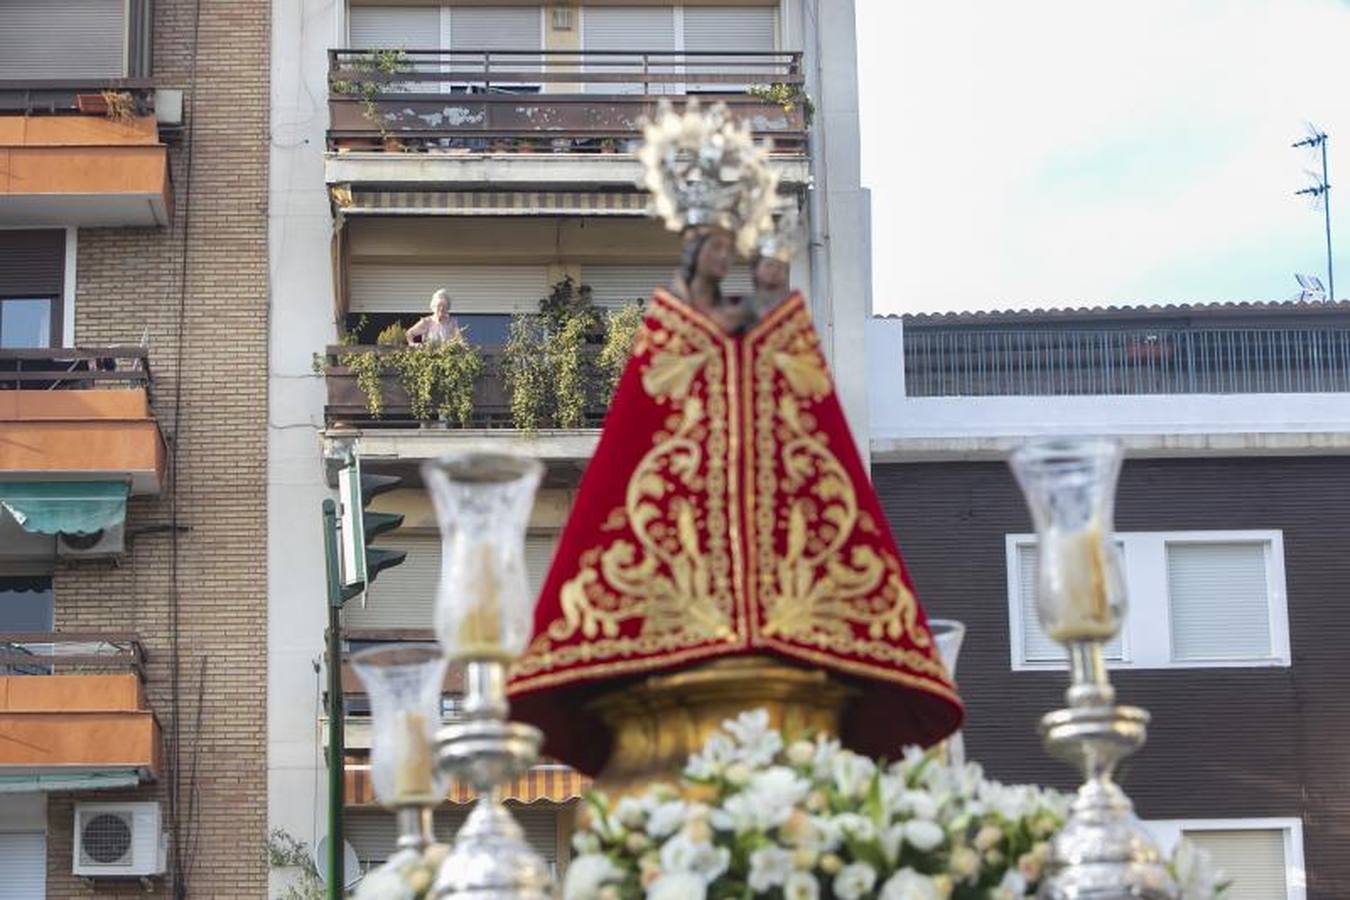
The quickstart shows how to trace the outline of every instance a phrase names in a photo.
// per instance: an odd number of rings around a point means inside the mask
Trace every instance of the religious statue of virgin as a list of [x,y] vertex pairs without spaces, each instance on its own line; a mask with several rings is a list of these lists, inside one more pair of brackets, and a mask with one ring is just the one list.
[[[704,110],[692,101],[682,114],[665,107],[646,127],[641,158],[654,213],[684,238],[682,259],[670,285],[655,289],[543,586],[530,644],[510,682],[513,715],[543,728],[546,752],[621,791],[676,774],[688,753],[725,719],[744,709],[764,707],[786,732],[831,731],[859,753],[895,758],[906,743],[933,744],[958,728],[963,711],[842,412],[804,298],[786,287],[790,237],[766,154],[720,105]],[[725,297],[720,285],[738,252],[755,260],[756,292],[748,297]]]

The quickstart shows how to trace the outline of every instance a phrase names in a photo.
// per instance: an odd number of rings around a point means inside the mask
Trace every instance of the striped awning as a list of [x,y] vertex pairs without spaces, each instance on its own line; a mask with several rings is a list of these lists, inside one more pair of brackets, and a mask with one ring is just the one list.
[[[558,764],[536,766],[502,790],[501,799],[521,803],[547,802],[564,803],[581,798],[591,783],[590,779],[571,768]],[[371,776],[368,758],[348,756],[345,769],[345,805],[350,806],[365,806],[378,805]],[[445,799],[451,804],[465,804],[474,801],[477,795],[469,786],[453,781]]]
[[647,215],[647,195],[637,192],[553,191],[414,191],[368,190],[336,186],[330,191],[334,204],[344,215],[512,216],[617,216],[638,217]]

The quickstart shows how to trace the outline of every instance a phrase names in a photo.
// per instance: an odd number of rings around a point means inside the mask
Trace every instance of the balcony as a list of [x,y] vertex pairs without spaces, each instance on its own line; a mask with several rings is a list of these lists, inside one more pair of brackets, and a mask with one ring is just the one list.
[[169,224],[173,203],[166,145],[161,142],[154,107],[154,89],[146,79],[112,79],[92,82],[0,80],[0,224],[24,226],[161,226]]
[[146,349],[138,347],[22,349],[0,351],[0,478],[0,482],[119,482],[128,485],[130,494],[156,494],[163,484],[166,455],[164,439],[150,409],[149,393],[151,378]]
[[159,777],[161,730],[147,704],[143,685],[145,654],[135,634],[35,633],[0,633],[0,792],[116,788],[132,786]]
[[[696,95],[705,102],[722,101],[762,139],[771,139],[781,184],[804,187],[810,177],[805,160],[808,120],[799,52],[763,52],[449,51],[389,51],[340,49],[329,51],[330,120],[327,182],[336,187],[335,204],[348,214],[415,210],[448,214],[521,214],[522,208],[540,207],[540,213],[644,215],[645,204],[634,198],[640,167],[626,149],[640,134],[640,120],[653,112],[661,98],[677,100]],[[579,186],[618,188],[600,202],[563,196],[514,196],[512,189]],[[789,99],[784,104],[746,93],[753,86],[771,86]],[[399,194],[421,184],[435,189],[432,195],[410,199]],[[465,198],[445,189],[460,186],[477,189]],[[502,196],[484,196],[485,185]]]

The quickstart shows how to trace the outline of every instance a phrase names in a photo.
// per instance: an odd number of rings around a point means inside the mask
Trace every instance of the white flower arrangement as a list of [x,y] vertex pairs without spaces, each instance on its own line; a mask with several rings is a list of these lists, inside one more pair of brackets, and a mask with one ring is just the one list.
[[[585,819],[573,840],[578,855],[567,869],[562,900],[700,900],[765,896],[790,900],[1017,900],[1035,895],[1050,855],[1050,840],[1066,819],[1069,796],[1031,786],[1007,786],[985,779],[979,765],[952,767],[916,747],[906,750],[901,761],[885,766],[841,748],[838,742],[823,737],[788,742],[770,727],[767,712],[758,709],[727,722],[686,765],[683,791],[664,784],[610,806],[600,794],[589,795]],[[1203,852],[1182,842],[1172,867],[1185,900],[1221,900],[1226,886]]]
[[449,847],[442,844],[432,844],[420,853],[409,849],[398,851],[380,866],[371,870],[364,875],[354,894],[355,900],[421,900],[430,896],[437,869],[448,855]]

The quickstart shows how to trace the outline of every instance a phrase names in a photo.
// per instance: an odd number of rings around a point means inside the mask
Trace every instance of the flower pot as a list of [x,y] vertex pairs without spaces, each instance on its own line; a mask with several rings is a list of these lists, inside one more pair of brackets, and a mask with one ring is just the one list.
[[108,111],[108,102],[101,94],[76,94],[76,106],[80,113],[90,115],[106,115]]

